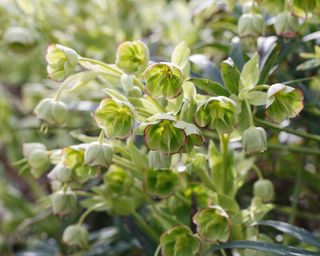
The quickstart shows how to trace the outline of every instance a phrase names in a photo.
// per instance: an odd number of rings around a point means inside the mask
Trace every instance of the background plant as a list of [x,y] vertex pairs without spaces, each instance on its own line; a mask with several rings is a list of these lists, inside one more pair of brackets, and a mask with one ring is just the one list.
[[[36,207],[21,202],[21,194],[4,189],[2,199],[6,220],[3,225],[5,237],[17,245],[21,239],[15,235],[22,231],[34,235],[21,246],[31,245],[41,232],[46,234],[42,242],[33,249],[45,247],[48,252],[70,254],[77,252],[96,255],[99,250],[113,251],[118,254],[125,251],[150,254],[157,248],[167,255],[174,253],[211,253],[222,248],[248,248],[242,254],[254,253],[248,249],[268,248],[269,252],[285,255],[296,253],[307,255],[316,250],[285,237],[284,244],[296,245],[302,249],[281,246],[273,242],[274,233],[257,229],[256,222],[262,220],[268,212],[268,218],[302,224],[312,230],[317,229],[308,211],[317,211],[316,197],[318,189],[317,161],[318,157],[317,114],[317,47],[314,55],[310,54],[317,39],[317,20],[317,2],[304,5],[298,1],[278,2],[276,6],[265,0],[252,7],[251,3],[211,2],[200,4],[195,1],[188,4],[173,1],[166,6],[164,2],[158,1],[161,11],[172,8],[172,16],[189,18],[170,19],[170,13],[159,22],[161,32],[131,34],[132,28],[122,37],[108,41],[113,44],[110,51],[102,42],[100,50],[107,52],[105,56],[89,50],[93,45],[85,40],[43,40],[43,44],[58,42],[66,46],[51,46],[47,52],[49,76],[59,73],[66,79],[60,84],[53,84],[33,100],[30,109],[42,98],[46,98],[36,107],[35,112],[42,121],[41,128],[47,135],[31,132],[22,140],[29,142],[41,139],[46,144],[24,144],[23,159],[16,163],[39,200]],[[3,97],[3,120],[11,119],[2,131],[10,136],[5,145],[11,145],[9,156],[17,159],[20,154],[13,143],[19,144],[20,135],[10,132],[17,119],[7,114],[9,109],[19,107],[21,103],[8,104],[7,97]],[[31,14],[35,6],[17,1],[17,6],[32,17],[31,23],[42,37],[47,34],[40,28],[39,16]],[[122,9],[109,20],[119,18],[125,29],[133,27],[131,20],[121,18]],[[36,184],[29,174],[50,181],[50,189]],[[299,238],[303,231],[286,226],[280,230]],[[35,74],[35,78],[26,77],[24,81],[35,81],[44,75],[44,69],[40,72],[36,70],[27,74]],[[291,180],[295,183],[291,203],[289,197],[292,192],[283,189]],[[21,54],[21,43],[10,46],[3,33],[3,42]],[[308,234],[305,242],[318,248],[316,238]],[[93,18],[89,12],[85,15],[73,15],[72,19],[89,20]],[[141,0],[138,13],[153,9]],[[301,65],[302,59],[297,58],[298,51],[309,52],[300,56],[310,60]],[[92,222],[104,216],[110,216],[103,225]],[[97,10],[97,4],[88,4],[83,10]],[[43,61],[43,55],[34,55],[36,64]],[[82,9],[81,5],[74,4],[66,10]],[[16,68],[12,76],[16,78],[23,72]],[[116,45],[125,40],[133,41],[122,45],[115,51]],[[299,117],[289,122],[284,120],[300,113]],[[79,35],[91,35],[93,30],[89,25],[88,32]],[[302,95],[304,91],[305,107],[302,113]],[[255,27],[257,17],[264,24]],[[49,21],[49,35],[55,23]],[[113,227],[94,231],[112,223]],[[77,128],[70,138],[67,131]],[[65,218],[61,219],[52,216],[52,212]],[[303,24],[297,26],[297,14]],[[28,40],[28,48],[37,45]],[[266,153],[255,155],[251,153],[265,151],[268,146]],[[305,210],[306,214],[300,214],[297,208]],[[183,40],[187,41],[178,45],[173,52],[173,47]],[[178,28],[187,27],[185,22],[191,25],[187,30]],[[55,93],[49,88],[60,87]],[[30,54],[26,62],[31,67]],[[279,126],[271,121],[284,122]],[[275,198],[275,206],[268,203]],[[239,143],[242,136],[243,152]],[[134,28],[143,31],[143,25]],[[58,128],[67,119],[67,125]],[[46,175],[48,163],[51,171]],[[142,38],[145,43],[133,40]],[[271,26],[273,16],[276,26]],[[116,25],[112,31],[120,31]],[[98,33],[97,38],[106,38]],[[265,33],[266,37],[255,38]],[[78,45],[84,41],[83,49]],[[299,35],[306,35],[301,41]],[[7,171],[8,160],[4,162]],[[229,239],[236,242],[225,243]],[[265,120],[264,111],[269,119]]]

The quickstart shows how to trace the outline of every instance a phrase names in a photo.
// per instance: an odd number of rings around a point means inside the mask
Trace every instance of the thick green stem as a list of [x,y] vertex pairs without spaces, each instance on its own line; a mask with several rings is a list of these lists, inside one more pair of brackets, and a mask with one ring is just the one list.
[[207,172],[205,168],[198,168],[197,171],[197,173],[200,179],[205,185],[208,188],[214,191],[218,191],[217,190],[213,182],[212,182],[208,172]]
[[105,63],[94,59],[82,57],[80,57],[79,62],[83,61],[85,62],[89,62],[93,64],[99,65],[110,71],[115,73],[119,75],[119,76],[125,73],[123,73],[123,72]]
[[101,130],[98,141],[101,145],[102,144],[104,143],[104,130]]
[[272,123],[261,119],[255,118],[255,121],[260,124],[278,131],[284,131],[291,134],[301,137],[309,139],[319,141],[320,143],[320,136],[315,134],[312,134],[301,131],[294,129],[280,127]]
[[255,126],[254,123],[252,111],[249,103],[246,99],[245,102],[249,118],[249,121],[250,127],[254,127]]
[[158,236],[153,230],[144,220],[138,213],[134,211],[133,213],[132,211],[132,215],[140,227],[149,237],[153,239],[153,240],[158,242],[159,239]]
[[232,177],[229,175],[229,171],[227,166],[228,154],[228,149],[229,135],[227,134],[220,134],[220,148],[222,160],[222,174],[223,192],[225,194],[227,194],[228,188],[230,183],[229,181],[229,177]]

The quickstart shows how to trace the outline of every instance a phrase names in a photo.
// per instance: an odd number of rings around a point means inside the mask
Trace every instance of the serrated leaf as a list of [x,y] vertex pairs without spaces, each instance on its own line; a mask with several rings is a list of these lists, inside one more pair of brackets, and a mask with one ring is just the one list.
[[213,246],[213,247],[204,253],[204,256],[209,255],[209,253],[229,248],[230,249],[251,249],[257,251],[267,252],[272,253],[275,255],[288,256],[314,256],[319,255],[319,252],[313,252],[293,247],[289,246],[285,246],[280,244],[261,242],[255,241],[231,241],[233,242],[229,242]]
[[259,56],[256,52],[251,59],[245,64],[240,74],[240,91],[245,88],[251,89],[252,88],[258,83],[259,79]]
[[171,62],[176,65],[183,69],[187,66],[189,58],[191,52],[190,49],[185,41],[184,41],[175,47],[177,48],[175,48],[171,58]]
[[229,58],[221,63],[221,74],[225,87],[227,87],[231,93],[235,94],[237,95],[239,91],[239,83],[240,73],[238,69],[231,58]]
[[211,80],[202,78],[190,78],[188,81],[192,82],[200,89],[204,91],[210,95],[215,96],[226,96],[226,97],[230,95],[230,92],[224,87],[220,84]]
[[315,236],[310,232],[302,228],[297,227],[287,223],[278,221],[274,221],[268,220],[270,221],[263,221],[255,223],[255,225],[262,225],[272,227],[280,231],[296,238],[297,239],[306,243],[317,247],[320,248],[320,239]]

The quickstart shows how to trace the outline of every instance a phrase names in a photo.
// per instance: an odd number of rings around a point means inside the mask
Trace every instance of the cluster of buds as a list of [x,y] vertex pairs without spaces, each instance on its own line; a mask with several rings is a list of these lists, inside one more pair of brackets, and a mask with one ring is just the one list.
[[67,116],[67,109],[66,105],[62,101],[58,101],[54,99],[50,98],[46,98],[42,100],[41,100],[35,108],[34,113],[37,117],[39,119],[51,125],[60,125],[65,123]]
[[75,68],[78,63],[79,56],[78,55],[73,49],[69,48],[63,46],[58,44],[53,44],[55,45],[50,45],[47,50],[46,57],[47,63],[48,63],[47,67],[47,71],[50,78],[54,80],[61,81],[63,80],[72,73],[74,72]]

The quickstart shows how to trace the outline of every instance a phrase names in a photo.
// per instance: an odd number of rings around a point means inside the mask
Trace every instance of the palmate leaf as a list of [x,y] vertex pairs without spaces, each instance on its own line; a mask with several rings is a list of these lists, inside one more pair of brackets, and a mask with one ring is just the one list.
[[208,253],[218,251],[222,249],[250,249],[252,250],[265,252],[272,253],[275,255],[288,256],[318,256],[320,252],[313,252],[297,248],[290,246],[286,246],[279,244],[262,242],[254,241],[244,241],[238,240],[240,241],[234,241],[216,245],[211,248],[202,255],[206,256],[211,254]]
[[320,250],[320,239],[315,236],[310,232],[302,228],[297,227],[284,222],[277,221],[273,221],[269,220],[270,221],[263,221],[255,223],[254,225],[262,225],[272,227],[297,239],[308,244],[318,247]]

